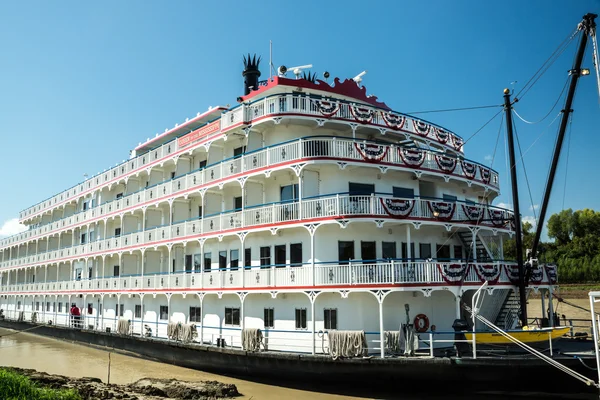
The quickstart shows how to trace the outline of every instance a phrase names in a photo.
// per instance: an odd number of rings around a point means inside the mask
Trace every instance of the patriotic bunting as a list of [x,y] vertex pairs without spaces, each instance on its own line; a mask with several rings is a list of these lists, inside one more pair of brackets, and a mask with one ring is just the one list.
[[434,131],[435,135],[440,143],[444,143],[443,144],[447,142],[449,138],[449,133],[445,130],[441,128],[434,128]]
[[439,201],[441,202],[432,201],[428,201],[427,203],[430,210],[434,215],[438,219],[444,221],[450,221],[454,215],[455,207],[455,203],[451,202],[447,202]]
[[537,264],[539,265],[532,266],[531,269],[531,273],[530,282],[534,284],[540,284],[543,280],[543,269],[542,265]]
[[452,173],[455,169],[457,164],[457,160],[454,158],[436,154],[435,157],[436,162],[439,168],[444,172],[448,173]]
[[373,120],[374,116],[374,111],[368,108],[351,105],[349,105],[349,106],[351,113],[356,121],[363,123],[369,123]]
[[390,112],[382,111],[380,112],[384,121],[387,126],[393,129],[401,129],[404,125],[406,118],[403,116],[394,114]]
[[382,160],[387,154],[388,150],[388,146],[378,144],[366,143],[354,143],[356,149],[365,161],[373,161],[377,162]]
[[424,137],[428,136],[431,126],[428,124],[422,121],[417,120],[413,120],[413,124],[415,132],[419,135]]
[[553,285],[557,283],[557,266],[552,264],[545,264],[544,267],[545,270],[549,280],[552,285],[553,283]]
[[461,160],[461,164],[462,170],[466,178],[470,180],[473,180],[476,174],[476,164],[465,160]]
[[464,143],[463,139],[455,135],[452,135],[452,143],[454,148],[458,151],[462,151],[462,147]]
[[488,209],[488,211],[492,224],[498,227],[503,227],[506,225],[505,212],[501,210]]
[[468,264],[437,264],[438,269],[441,275],[445,282],[449,284],[457,284],[463,281],[465,277],[468,268]]
[[383,208],[388,215],[395,218],[405,218],[409,216],[414,206],[414,200],[407,200],[387,198],[380,198],[380,201]]
[[514,285],[517,285],[519,282],[519,272],[518,267],[519,266],[510,264],[505,264],[505,270],[510,282]]
[[415,167],[420,167],[423,163],[425,159],[426,155],[425,151],[415,148],[398,148],[400,156],[405,164]]
[[479,166],[481,178],[484,183],[487,184],[490,182],[491,173],[490,169],[484,168],[486,167]]
[[462,208],[465,215],[470,221],[479,222],[483,219],[485,210],[483,206],[478,206],[468,205],[462,204]]
[[485,282],[486,281],[490,284],[496,284],[500,277],[501,271],[501,266],[497,264],[471,264],[472,268],[474,268],[481,282]]
[[322,100],[317,100],[313,99],[312,101],[315,106],[320,113],[327,117],[330,117],[336,114],[340,110],[340,106],[338,102]]

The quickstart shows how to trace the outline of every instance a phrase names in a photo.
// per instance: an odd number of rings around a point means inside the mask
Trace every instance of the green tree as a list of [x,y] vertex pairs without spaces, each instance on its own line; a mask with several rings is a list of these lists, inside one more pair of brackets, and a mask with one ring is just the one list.
[[[523,221],[522,223],[523,243],[523,257],[526,258],[526,249],[530,249],[532,246],[534,235],[532,231],[533,226],[531,223]],[[510,260],[516,259],[516,240],[514,236],[510,239],[504,243],[504,258]]]

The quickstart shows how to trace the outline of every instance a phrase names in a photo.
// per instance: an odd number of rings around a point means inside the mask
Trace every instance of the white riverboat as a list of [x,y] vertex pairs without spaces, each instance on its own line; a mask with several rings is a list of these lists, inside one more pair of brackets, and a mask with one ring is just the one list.
[[[234,107],[214,107],[135,147],[128,160],[20,212],[20,221],[30,229],[0,241],[0,307],[8,318],[69,327],[72,303],[81,310],[80,329],[117,332],[120,318],[131,322],[128,334],[166,338],[169,323],[196,324],[196,342],[241,348],[243,329],[260,328],[268,350],[317,354],[327,351],[327,330],[364,331],[369,354],[386,357],[385,332],[398,331],[404,322],[414,323],[426,346],[446,347],[450,344],[434,338],[448,339],[454,320],[467,317],[461,307],[485,281],[488,285],[488,298],[479,313],[503,328],[512,329],[518,324],[517,265],[503,255],[503,242],[514,234],[513,212],[490,205],[500,192],[498,173],[465,157],[462,137],[434,123],[393,111],[353,79],[336,80],[331,84],[308,76],[286,77],[284,73],[261,82],[257,59],[245,58],[245,93]],[[556,285],[556,269],[540,265],[532,271],[529,288],[547,293]]]

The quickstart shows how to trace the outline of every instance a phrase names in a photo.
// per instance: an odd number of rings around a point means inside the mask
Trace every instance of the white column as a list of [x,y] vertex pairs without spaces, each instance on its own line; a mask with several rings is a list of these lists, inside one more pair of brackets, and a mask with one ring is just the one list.
[[381,358],[385,358],[385,348],[384,333],[383,312],[383,304],[384,298],[382,298],[378,301],[379,305],[379,318],[380,340],[380,354]]
[[[550,317],[549,315],[550,322],[550,326],[553,327],[555,326],[554,316],[553,299],[553,287],[549,286],[548,292],[549,302],[549,307]],[[592,315],[596,315],[594,314],[592,313]]]
[[315,311],[315,307],[316,297],[312,297],[314,298],[310,299],[311,303],[311,327],[312,347],[312,354],[315,355],[316,351],[316,343],[315,339],[316,324]]
[[406,256],[407,260],[411,260],[413,256],[412,254],[411,237],[411,233],[410,224],[407,224],[406,226],[407,248],[407,252]]

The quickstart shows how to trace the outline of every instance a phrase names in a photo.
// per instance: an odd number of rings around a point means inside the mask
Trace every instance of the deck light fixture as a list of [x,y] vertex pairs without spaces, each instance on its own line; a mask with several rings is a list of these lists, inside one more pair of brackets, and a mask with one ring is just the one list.
[[573,75],[577,73],[582,76],[585,76],[590,75],[590,69],[588,68],[583,68],[578,71],[577,71],[574,69],[569,70],[568,73],[569,76]]

